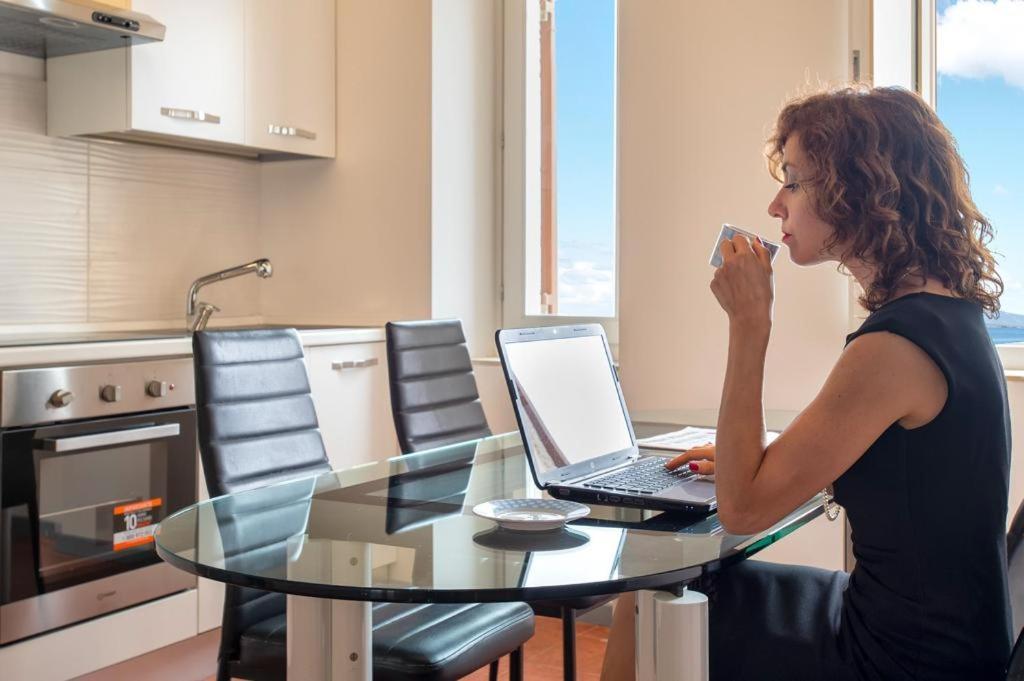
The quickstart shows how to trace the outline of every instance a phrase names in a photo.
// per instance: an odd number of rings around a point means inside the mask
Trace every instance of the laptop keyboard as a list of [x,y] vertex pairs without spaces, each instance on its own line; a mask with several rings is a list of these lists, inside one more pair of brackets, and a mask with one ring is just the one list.
[[675,485],[684,480],[693,477],[694,473],[684,466],[673,471],[666,469],[664,465],[666,459],[661,457],[647,457],[628,467],[585,482],[582,486],[597,489],[610,490],[646,494],[654,494]]

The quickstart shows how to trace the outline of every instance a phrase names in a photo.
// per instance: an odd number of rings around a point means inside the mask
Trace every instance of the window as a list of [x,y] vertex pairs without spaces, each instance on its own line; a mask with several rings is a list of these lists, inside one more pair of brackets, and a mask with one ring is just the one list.
[[1024,1],[1011,0],[873,0],[873,68],[875,85],[897,85],[917,89],[935,109],[955,138],[969,171],[973,199],[993,225],[995,236],[991,243],[1005,287],[998,319],[985,321],[1006,370],[1024,370],[1024,232],[1024,172],[1016,161],[1024,150],[1024,53],[1020,36],[1024,34]]
[[979,208],[993,225],[995,237],[989,246],[996,252],[1000,273],[1005,285],[999,318],[987,320],[990,336],[997,345],[1024,342],[1024,166],[1020,161],[1024,156],[1024,51],[1020,42],[1024,32],[1024,2],[959,0],[936,0],[935,80],[935,104],[937,113],[955,137],[970,173],[972,195]]
[[506,45],[505,73],[504,158],[503,324],[507,326],[569,323],[579,320],[601,320],[614,343],[617,292],[616,163],[616,0],[511,0],[506,3],[505,27]]

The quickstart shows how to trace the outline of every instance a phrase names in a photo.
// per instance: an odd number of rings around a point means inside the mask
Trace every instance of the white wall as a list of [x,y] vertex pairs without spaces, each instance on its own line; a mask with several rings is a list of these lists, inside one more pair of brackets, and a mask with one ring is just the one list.
[[500,14],[497,3],[487,0],[432,0],[432,99],[431,214],[432,236],[431,305],[433,318],[461,317],[471,354],[494,355],[493,333],[499,322],[496,261],[498,188],[499,122]]
[[274,286],[267,290],[262,312],[269,321],[377,325],[390,320],[462,317],[471,351],[490,353],[498,312],[495,240],[497,195],[497,119],[496,79],[500,61],[495,2],[472,0],[436,0],[432,3],[383,0],[373,3],[339,0],[337,11],[337,159],[267,163],[262,166],[261,231],[266,253],[275,263]]
[[[778,241],[778,224],[765,210],[778,187],[766,172],[763,145],[781,105],[810,81],[844,82],[848,77],[847,2],[809,2],[793,0],[774,2],[687,3],[655,0],[619,4],[619,103],[620,361],[625,392],[632,410],[716,407],[719,402],[726,358],[727,320],[708,288],[713,273],[707,261],[721,222],[743,225]],[[842,349],[848,322],[848,282],[830,266],[802,270],[789,263],[784,248],[776,262],[775,324],[768,359],[765,400],[769,409],[801,409],[813,397]]]
[[269,321],[369,325],[380,325],[389,320],[431,317],[431,5],[425,2],[337,0],[337,158],[266,163],[262,166],[261,229],[266,254],[275,264],[274,284],[267,288],[263,311]]
[[1018,378],[1007,382],[1007,392],[1010,405],[1011,424],[1012,428],[1011,436],[1012,446],[1007,526],[1008,526],[1017,510],[1024,501],[1024,381]]
[[[168,148],[46,136],[46,90],[43,61],[0,52],[0,292],[0,333],[13,333],[42,325],[122,324],[136,326],[152,323],[184,327],[184,302],[190,282],[198,276],[261,256],[258,240],[259,164],[252,161]],[[259,297],[266,284],[248,279],[228,282],[203,292],[203,298],[222,307],[219,320],[250,317],[259,314]]]

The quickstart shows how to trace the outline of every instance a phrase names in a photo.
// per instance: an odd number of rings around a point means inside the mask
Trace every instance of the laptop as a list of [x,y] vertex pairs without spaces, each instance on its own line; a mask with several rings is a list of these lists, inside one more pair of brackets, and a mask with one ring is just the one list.
[[536,484],[554,497],[588,503],[675,511],[710,512],[716,508],[714,482],[687,469],[665,470],[666,452],[638,447],[602,326],[594,324],[551,327],[499,330],[496,334],[497,347],[530,467]]

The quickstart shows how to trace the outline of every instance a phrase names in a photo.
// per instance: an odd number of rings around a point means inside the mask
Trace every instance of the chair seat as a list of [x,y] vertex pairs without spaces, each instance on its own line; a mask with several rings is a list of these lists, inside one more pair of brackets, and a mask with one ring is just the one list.
[[[373,604],[373,678],[377,681],[412,679],[424,681],[446,681],[461,678],[514,650],[532,636],[534,628],[531,608],[521,603],[462,604],[389,604]],[[237,667],[260,677],[284,679],[286,654],[286,615],[280,614],[254,624],[241,635]]]

